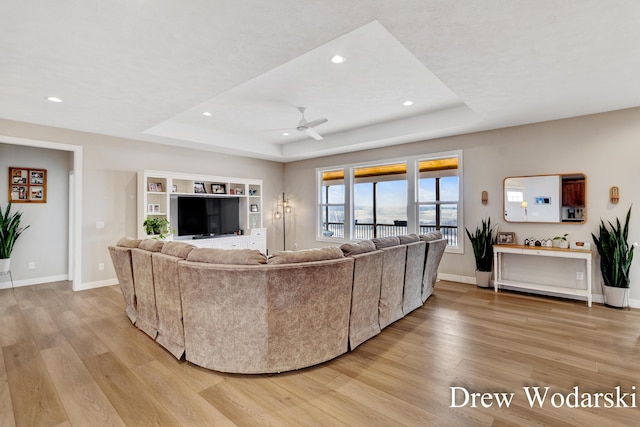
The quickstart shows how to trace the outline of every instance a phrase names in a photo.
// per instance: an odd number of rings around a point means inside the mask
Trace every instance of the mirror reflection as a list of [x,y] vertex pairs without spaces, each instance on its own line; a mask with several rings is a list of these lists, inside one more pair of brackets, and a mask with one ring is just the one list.
[[586,176],[581,173],[568,174],[509,177],[505,178],[503,188],[504,219],[509,222],[579,223],[584,223],[586,219]]

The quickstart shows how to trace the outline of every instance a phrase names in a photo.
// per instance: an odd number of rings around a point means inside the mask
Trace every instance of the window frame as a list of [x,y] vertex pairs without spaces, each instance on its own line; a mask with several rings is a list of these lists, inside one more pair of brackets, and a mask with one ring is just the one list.
[[[447,245],[446,252],[453,253],[464,253],[464,240],[463,190],[464,186],[463,167],[463,149],[443,152],[431,153],[415,156],[338,165],[316,168],[316,241],[330,243],[343,243],[357,241],[362,239],[352,239],[354,232],[352,225],[354,213],[354,203],[353,199],[355,182],[354,171],[359,168],[390,165],[400,163],[406,163],[407,197],[407,233],[419,233],[419,207],[428,204],[434,204],[434,202],[419,202],[419,182],[420,178],[419,165],[421,161],[437,160],[446,158],[457,157],[458,163],[457,173],[458,179],[458,202],[444,201],[438,201],[437,206],[441,203],[449,204],[457,203],[457,246]],[[322,235],[322,209],[326,206],[322,202],[323,172],[342,170],[344,174],[343,182],[344,188],[344,237],[327,237]],[[327,199],[326,205],[334,206],[329,204]]]

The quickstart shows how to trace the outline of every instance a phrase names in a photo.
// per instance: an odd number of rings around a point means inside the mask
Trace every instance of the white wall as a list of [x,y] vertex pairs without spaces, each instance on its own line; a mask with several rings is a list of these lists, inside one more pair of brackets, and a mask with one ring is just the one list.
[[[136,236],[136,174],[139,170],[150,169],[245,178],[256,178],[264,180],[263,194],[265,198],[265,211],[269,205],[269,196],[282,192],[283,172],[283,163],[253,159],[204,151],[156,144],[22,123],[0,119],[0,135],[83,146],[83,175],[82,264],[81,283],[84,288],[115,283],[115,275],[107,248],[122,236]],[[38,242],[48,253],[58,251],[67,253],[67,243],[53,239],[46,239]],[[266,211],[264,225],[269,229],[267,235],[269,251],[274,251],[279,241],[272,226],[272,218]],[[0,186],[0,200],[6,200],[7,185]],[[21,280],[27,277],[17,270],[14,279]],[[33,222],[39,228],[46,219],[38,218]],[[95,224],[100,221],[105,223],[105,229],[97,229]],[[102,263],[106,269],[100,272],[97,266]],[[0,136],[0,147],[5,145]],[[52,154],[53,150],[44,150]]]
[[[17,241],[12,255],[11,270],[16,285],[38,283],[44,281],[66,280],[68,276],[68,231],[69,179],[68,175],[72,162],[70,152],[3,144],[0,144],[0,205],[5,212],[8,196],[9,186],[8,168],[13,167],[47,169],[47,203],[12,203],[12,213],[20,209],[23,213],[21,224],[29,226]],[[9,276],[0,276],[0,287],[10,287]],[[34,269],[28,269],[30,261],[36,264]]]
[[[629,206],[635,202],[631,225],[630,241],[640,241],[640,164],[640,145],[637,140],[640,133],[640,108],[615,112],[445,138],[285,164],[285,189],[296,205],[295,228],[288,227],[288,245],[296,244],[301,248],[327,245],[315,240],[315,168],[367,161],[382,161],[386,159],[462,149],[464,158],[464,224],[471,229],[487,215],[498,222],[502,231],[514,231],[519,242],[526,237],[532,236],[544,238],[569,233],[569,240],[592,242],[590,233],[597,231],[600,218],[624,217]],[[582,172],[587,176],[587,218],[585,224],[521,224],[507,223],[503,220],[502,183],[506,176],[567,173]],[[465,254],[445,254],[439,272],[458,277],[462,280],[473,280],[475,266],[471,250],[465,240]],[[633,264],[631,274],[632,281],[631,298],[640,301],[640,253]],[[609,187],[620,186],[621,199],[618,205],[611,205],[608,199]],[[594,291],[600,294],[599,285],[601,279],[597,256],[594,268]],[[481,193],[484,189],[489,192],[489,205],[481,205]],[[562,277],[575,276],[575,270],[561,273]]]

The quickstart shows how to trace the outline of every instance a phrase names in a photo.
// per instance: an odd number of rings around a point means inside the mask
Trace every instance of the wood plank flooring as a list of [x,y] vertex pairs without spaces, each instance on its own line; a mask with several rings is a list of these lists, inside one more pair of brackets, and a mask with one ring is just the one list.
[[[590,308],[581,302],[480,289],[470,285],[440,281],[434,294],[423,306],[349,353],[316,367],[274,375],[232,375],[206,370],[176,359],[128,321],[119,288],[115,286],[73,293],[68,281],[0,291],[0,426],[110,425],[212,426],[527,426],[639,425],[640,408],[605,407],[605,396],[598,396],[600,407],[585,407],[596,393],[614,393],[619,386],[628,406],[640,405],[634,386],[640,389],[640,310],[618,310],[595,304]],[[475,408],[465,400],[463,388],[470,393],[514,393],[509,406],[501,406],[488,397],[477,396]],[[550,387],[543,405],[530,405],[523,387]],[[575,386],[578,392],[578,408],[570,407]]]

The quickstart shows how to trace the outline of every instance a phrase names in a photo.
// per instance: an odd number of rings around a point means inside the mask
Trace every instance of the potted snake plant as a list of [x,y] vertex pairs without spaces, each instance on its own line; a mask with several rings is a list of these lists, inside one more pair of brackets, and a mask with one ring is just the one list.
[[493,260],[493,245],[497,243],[497,226],[492,227],[490,216],[485,222],[484,218],[473,234],[465,227],[466,232],[471,242],[474,254],[476,266],[476,284],[480,287],[489,287],[490,283]]
[[634,245],[630,245],[627,240],[628,236],[631,211],[631,206],[627,213],[623,227],[617,217],[614,225],[610,220],[606,223],[601,219],[598,236],[592,233],[592,237],[594,241],[600,257],[600,268],[603,280],[603,292],[605,304],[614,307],[623,307],[628,299],[628,293],[630,285],[629,272],[634,253]]
[[20,236],[29,226],[21,227],[21,221],[22,211],[17,211],[11,214],[11,202],[8,202],[4,213],[0,207],[0,273],[7,273],[10,269],[10,263],[12,251],[17,240]]

